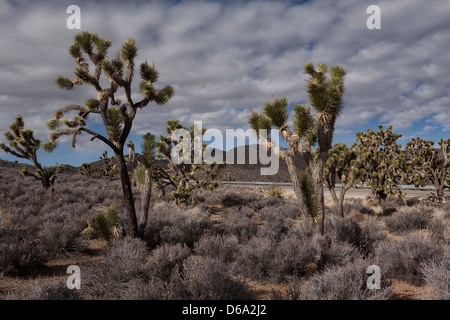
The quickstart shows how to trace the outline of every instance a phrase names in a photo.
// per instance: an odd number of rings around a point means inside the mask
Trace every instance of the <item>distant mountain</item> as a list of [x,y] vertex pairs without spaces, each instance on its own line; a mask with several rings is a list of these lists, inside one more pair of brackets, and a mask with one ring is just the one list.
[[[251,181],[274,182],[289,182],[290,178],[286,164],[284,160],[280,158],[279,161],[279,169],[277,174],[273,175],[261,175],[260,170],[263,167],[269,167],[271,164],[265,165],[261,164],[259,157],[259,150],[258,145],[253,144],[253,145],[240,146],[226,151],[215,149],[211,150],[211,154],[226,161],[227,165],[218,178],[229,181]],[[297,156],[294,160],[298,168],[306,169],[306,164],[300,156]],[[159,167],[167,168],[168,161],[163,159],[159,159],[155,161]],[[90,164],[93,166],[98,166],[103,164],[101,159]],[[256,155],[256,159],[252,157],[252,161],[250,161],[250,155]],[[128,159],[128,155],[125,155],[125,159]],[[131,166],[128,167],[131,171]]]

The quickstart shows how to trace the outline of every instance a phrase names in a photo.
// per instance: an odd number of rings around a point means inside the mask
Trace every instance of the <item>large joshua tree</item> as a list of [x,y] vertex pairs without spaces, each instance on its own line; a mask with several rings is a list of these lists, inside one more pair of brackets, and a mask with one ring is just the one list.
[[[53,131],[49,136],[54,148],[58,138],[68,135],[72,136],[72,147],[75,148],[77,136],[84,133],[90,135],[92,140],[97,139],[103,142],[113,150],[119,169],[125,206],[127,215],[129,234],[133,236],[138,236],[137,220],[131,185],[123,152],[128,137],[138,110],[145,108],[151,101],[159,105],[167,103],[174,93],[174,89],[170,85],[158,90],[154,87],[159,75],[154,65],[149,65],[146,60],[139,67],[140,82],[139,89],[142,98],[135,102],[136,96],[132,94],[132,83],[135,73],[135,60],[138,50],[133,39],[127,39],[118,53],[117,57],[112,60],[107,58],[107,52],[111,45],[111,41],[89,32],[84,32],[75,35],[73,44],[69,48],[69,55],[75,59],[76,67],[74,71],[75,76],[72,80],[66,77],[58,76],[55,81],[58,87],[71,91],[75,86],[87,84],[91,85],[96,91],[96,96],[87,100],[84,105],[67,105],[55,111],[55,117],[47,122],[47,126]],[[90,115],[99,115],[106,131],[106,136],[87,127],[87,120]],[[119,89],[125,97],[125,104],[116,98]],[[104,87],[100,80],[102,75],[108,80],[109,85]],[[67,114],[72,112],[76,113],[72,119],[62,118]]]
[[[41,141],[35,138],[33,130],[24,128],[24,122],[21,115],[17,115],[15,121],[10,126],[10,131],[5,132],[5,136],[9,142],[9,145],[5,145],[4,143],[0,143],[0,149],[15,156],[16,157],[28,160],[33,162],[35,168],[34,172],[30,172],[27,166],[22,167],[21,174],[24,176],[30,176],[41,182],[43,188],[50,192],[52,191],[57,172],[61,172],[63,168],[57,165],[49,167],[48,168],[43,166],[38,162],[37,153],[41,146]],[[43,145],[45,150],[45,142]]]
[[[287,123],[289,115],[287,108],[288,103],[286,98],[274,99],[273,103],[266,103],[261,114],[252,111],[249,121],[250,126],[258,133],[260,129],[270,129],[274,127],[278,128],[280,134],[288,144],[287,149],[280,149],[274,146],[269,136],[262,139],[272,150],[278,150],[280,157],[285,160],[292,180],[294,189],[301,211],[310,217],[315,230],[320,230],[320,233],[324,234],[325,207],[324,203],[323,174],[324,168],[332,142],[335,122],[343,109],[344,78],[346,73],[345,69],[340,66],[329,67],[325,64],[319,64],[315,70],[313,63],[307,63],[304,68],[304,73],[310,76],[306,81],[306,91],[308,95],[310,106],[303,104],[295,104],[293,109],[294,117],[292,126]],[[305,183],[307,179],[312,179],[314,190],[314,205],[309,205],[308,196],[305,192]],[[295,167],[294,158],[296,154],[302,155],[308,166],[308,172],[300,173],[300,168]],[[312,147],[317,144],[319,150],[315,160],[312,155]]]
[[376,197],[380,206],[386,208],[386,199],[396,195],[401,197],[402,193],[399,187],[400,183],[404,180],[404,176],[406,163],[406,154],[401,150],[402,146],[397,144],[397,140],[403,135],[392,132],[392,125],[385,129],[380,124],[377,131],[370,129],[365,132],[356,132],[356,142],[352,147],[357,154],[365,170],[362,180],[371,187],[373,193]]
[[405,148],[406,150],[407,161],[406,172],[407,182],[412,183],[417,186],[424,186],[431,181],[436,189],[436,194],[439,198],[444,196],[444,189],[450,178],[450,139],[445,140],[441,139],[438,143],[441,148],[442,155],[439,150],[434,148],[434,142],[417,137],[408,141]]

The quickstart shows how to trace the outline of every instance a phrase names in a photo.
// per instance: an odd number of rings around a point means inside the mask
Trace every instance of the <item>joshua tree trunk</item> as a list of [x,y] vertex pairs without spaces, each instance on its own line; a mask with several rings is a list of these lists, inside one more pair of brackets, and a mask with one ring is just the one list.
[[117,163],[119,169],[122,187],[124,201],[127,218],[128,228],[129,235],[133,237],[138,237],[138,230],[136,214],[135,210],[134,197],[133,199],[132,189],[127,168],[126,162],[123,155],[123,152],[118,152],[120,153],[115,152]]
[[287,155],[286,154],[285,159],[290,176],[293,184],[293,188],[302,214],[305,214],[308,218],[311,217],[311,212],[305,202],[305,198],[301,187],[301,183],[300,176],[298,170],[299,169],[295,167],[293,157]]
[[384,210],[386,206],[386,202],[387,196],[384,192],[380,191],[382,192],[377,192],[376,195],[379,204]]
[[145,228],[147,224],[149,211],[151,200],[152,184],[151,173],[151,169],[146,168],[145,171],[144,183],[142,191],[142,210],[140,219],[139,224],[139,236],[142,238],[144,235]]
[[323,163],[320,158],[319,158],[317,163],[312,166],[311,170],[315,193],[315,199],[317,214],[318,222],[321,234],[324,235],[325,215],[324,195],[323,180]]

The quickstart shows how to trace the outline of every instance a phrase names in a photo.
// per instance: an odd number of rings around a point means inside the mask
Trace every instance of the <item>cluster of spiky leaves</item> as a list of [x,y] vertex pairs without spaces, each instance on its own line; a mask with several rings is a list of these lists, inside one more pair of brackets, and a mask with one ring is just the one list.
[[111,181],[117,176],[119,172],[116,161],[114,156],[108,157],[107,151],[105,151],[100,158],[104,164],[96,166],[93,166],[87,163],[83,163],[79,169],[79,173],[86,176],[96,179],[103,177],[108,177]]
[[115,206],[108,206],[105,211],[97,211],[93,217],[93,219],[87,222],[87,226],[81,233],[82,237],[88,240],[96,237],[100,237],[110,243],[112,239],[116,239],[123,235],[123,231],[119,224],[119,220],[117,212]]
[[[192,190],[200,188],[211,191],[215,189],[218,185],[214,180],[225,166],[225,164],[218,164],[214,163],[208,164],[202,159],[201,163],[195,161],[197,156],[194,151],[194,143],[196,127],[192,126],[189,129],[185,127],[177,120],[168,120],[166,130],[167,136],[160,135],[159,140],[155,144],[157,149],[158,157],[167,159],[169,162],[167,170],[156,166],[152,173],[152,177],[155,182],[154,187],[159,190],[164,194],[166,187],[171,186],[176,189],[168,195],[178,204],[183,203],[188,204],[193,201],[192,196]],[[176,156],[184,159],[188,158],[190,163],[174,161],[175,141],[172,140],[172,134],[179,129],[183,129],[188,131],[191,142],[187,155],[183,154],[183,150],[179,150]],[[201,146],[203,153],[207,146],[203,142]],[[184,138],[180,136],[177,144],[181,144]],[[207,130],[203,127],[202,134]]]
[[41,145],[46,146],[47,144],[41,144],[41,141],[35,138],[33,130],[24,128],[24,122],[22,116],[17,114],[15,121],[10,126],[10,131],[5,131],[5,136],[9,143],[9,145],[0,142],[0,149],[15,156],[16,157],[33,161],[35,170],[31,173],[26,165],[22,168],[21,173],[24,176],[31,176],[40,181],[44,188],[48,189],[52,188],[56,175],[64,170],[64,167],[59,165],[48,167],[44,167],[37,161],[37,151],[40,149]]
[[324,178],[328,185],[336,185],[336,177],[344,186],[348,183],[352,184],[355,179],[364,176],[365,170],[362,165],[362,161],[358,157],[355,151],[344,143],[336,143],[328,152],[328,158],[324,170]]
[[[155,89],[154,84],[158,79],[158,71],[146,61],[140,65],[139,72],[141,79],[139,90],[143,98],[139,102],[134,102],[131,93],[131,83],[134,75],[135,61],[137,54],[137,49],[134,39],[127,39],[121,48],[116,58],[111,60],[106,57],[112,41],[86,31],[75,36],[73,44],[69,48],[69,54],[75,59],[77,66],[74,71],[75,76],[73,80],[63,76],[58,76],[55,81],[58,87],[71,91],[76,85],[91,84],[97,90],[97,97],[88,99],[84,106],[74,105],[65,106],[55,112],[55,117],[47,122],[48,128],[53,131],[50,135],[50,139],[53,145],[48,148],[55,148],[55,140],[64,135],[72,135],[72,148],[76,143],[76,136],[84,132],[90,134],[93,139],[99,138],[114,150],[122,148],[130,131],[137,109],[143,108],[152,101],[160,105],[167,103],[174,93],[174,89],[170,86],[166,86],[162,89]],[[100,115],[105,126],[107,138],[86,128],[86,121],[91,113]],[[126,97],[126,101],[123,105],[120,99],[114,98],[118,88],[123,88]],[[100,78],[102,74],[108,79],[110,86],[104,89],[100,84]],[[72,119],[62,117],[71,112],[77,112]]]
[[397,140],[402,136],[392,132],[392,125],[385,129],[379,124],[379,130],[375,131],[370,129],[365,132],[360,132],[356,133],[356,143],[352,146],[362,163],[365,170],[363,177],[364,182],[370,186],[373,192],[381,202],[387,197],[397,195],[402,197],[402,193],[398,186],[403,181],[406,162],[406,155],[401,149],[401,145],[397,145]]
[[450,183],[450,151],[449,147],[450,143],[450,139],[445,140],[441,139],[438,143],[441,148],[442,154],[434,146],[434,142],[417,137],[408,141],[405,147],[407,162],[405,176],[406,182],[413,184],[416,186],[423,186],[432,181],[436,189],[438,196],[442,196],[445,185]]
[[[316,71],[312,63],[307,63],[304,69],[304,73],[311,76],[307,80],[306,90],[311,107],[304,104],[295,104],[293,110],[293,125],[290,131],[287,124],[289,116],[287,108],[288,104],[287,99],[283,97],[279,99],[275,97],[273,103],[266,103],[262,110],[262,114],[253,111],[249,120],[250,127],[254,129],[258,132],[261,129],[269,129],[273,126],[278,128],[283,135],[283,138],[288,139],[294,134],[307,145],[308,151],[318,141],[320,146],[330,145],[335,121],[342,111],[343,106],[344,79],[346,72],[342,66],[334,66],[329,68],[324,64],[319,64]],[[297,143],[299,140],[292,139],[293,143]]]

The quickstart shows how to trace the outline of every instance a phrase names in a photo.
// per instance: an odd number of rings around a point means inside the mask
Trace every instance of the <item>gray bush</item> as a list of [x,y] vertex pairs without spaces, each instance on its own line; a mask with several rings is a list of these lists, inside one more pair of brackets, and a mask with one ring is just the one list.
[[421,285],[423,281],[420,269],[421,264],[442,258],[443,252],[442,248],[434,243],[427,237],[420,233],[413,233],[408,235],[404,239],[398,240],[386,240],[379,243],[375,249],[376,263],[381,269],[384,276],[406,281],[414,284]]
[[450,300],[450,261],[447,259],[442,259],[438,261],[430,261],[422,263],[420,267],[420,271],[422,274],[425,282],[432,290],[434,294],[433,298],[444,300]]
[[389,231],[399,233],[409,232],[410,231],[424,229],[428,227],[431,222],[433,218],[433,208],[425,207],[407,207],[403,208],[396,212],[391,216],[384,218],[385,224]]
[[254,299],[255,295],[249,288],[244,281],[231,276],[226,264],[217,259],[209,258],[201,258],[192,256],[184,261],[183,265],[182,272],[174,273],[169,289],[168,299],[199,300],[243,300]]
[[195,245],[195,252],[201,256],[215,258],[223,262],[230,262],[234,260],[238,250],[239,242],[238,238],[234,235],[204,235]]
[[153,250],[150,255],[148,262],[150,274],[159,278],[164,281],[168,281],[174,269],[181,266],[184,260],[188,258],[191,254],[191,250],[188,248],[179,244],[163,244],[163,245]]
[[341,266],[336,266],[325,269],[322,273],[317,274],[311,277],[302,289],[301,299],[322,300],[381,300],[388,299],[391,291],[382,281],[381,285],[381,289],[367,289],[367,280],[369,276],[366,272],[370,262],[362,259],[358,259]]

